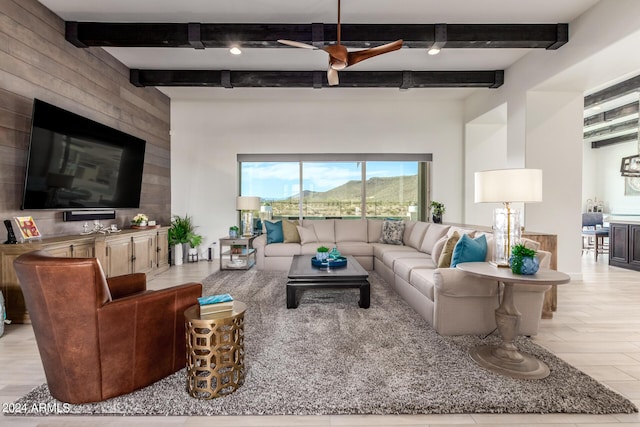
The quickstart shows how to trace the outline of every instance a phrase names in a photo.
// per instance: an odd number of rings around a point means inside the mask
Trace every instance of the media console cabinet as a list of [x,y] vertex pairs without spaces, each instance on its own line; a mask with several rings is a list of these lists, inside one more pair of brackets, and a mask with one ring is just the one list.
[[54,237],[24,243],[0,245],[0,287],[5,299],[7,319],[17,323],[30,323],[21,289],[13,267],[13,261],[21,254],[36,250],[45,250],[54,256],[63,257],[95,257],[99,259],[107,278],[132,273],[146,273],[149,277],[165,271],[169,268],[168,257],[168,226],[150,229],[127,229],[117,233],[107,234],[78,235]]

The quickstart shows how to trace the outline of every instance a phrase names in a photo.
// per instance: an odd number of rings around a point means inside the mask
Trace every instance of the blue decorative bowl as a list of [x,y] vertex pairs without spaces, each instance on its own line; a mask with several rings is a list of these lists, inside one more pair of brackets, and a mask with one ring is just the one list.
[[311,258],[311,262],[313,266],[323,268],[327,268],[330,261],[330,267],[332,268],[343,267],[347,265],[347,258],[342,256],[335,259],[321,261],[314,257]]

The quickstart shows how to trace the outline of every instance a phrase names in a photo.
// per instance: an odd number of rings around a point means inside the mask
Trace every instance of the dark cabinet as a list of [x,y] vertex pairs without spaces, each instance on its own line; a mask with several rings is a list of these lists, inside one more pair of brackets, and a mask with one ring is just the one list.
[[640,224],[610,223],[609,246],[609,264],[614,266],[632,269],[640,271]]

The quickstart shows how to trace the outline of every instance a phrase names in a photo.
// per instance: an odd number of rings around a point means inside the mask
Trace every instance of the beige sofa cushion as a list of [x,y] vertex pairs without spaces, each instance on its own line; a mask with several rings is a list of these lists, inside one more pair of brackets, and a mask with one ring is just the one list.
[[301,252],[301,245],[296,243],[272,243],[264,246],[264,253],[266,257],[273,256],[273,257],[286,256],[299,255]]
[[[416,249],[420,249],[423,239],[426,233],[430,223],[424,222],[417,222],[413,227],[408,238],[405,242],[405,244]],[[407,232],[405,229],[405,235]]]
[[311,243],[318,242],[318,238],[314,229],[313,226],[307,227],[297,226],[297,230],[299,234],[300,238],[300,244],[305,245]]
[[373,248],[373,252],[374,256],[380,260],[382,260],[385,253],[389,251],[397,252],[401,251],[408,252],[416,252],[415,249],[408,246],[391,245],[378,243],[369,243]]
[[365,256],[373,256],[374,251],[372,245],[368,243],[364,242],[340,242],[336,244],[338,250],[342,255]]
[[312,226],[314,229],[319,242],[335,242],[335,222],[332,218],[328,220],[312,220],[304,221],[303,226],[306,227]]
[[432,272],[435,267],[432,260],[430,256],[422,253],[423,257],[417,258],[397,258],[393,264],[393,270],[395,274],[407,282],[411,282],[410,281],[411,270],[418,269],[429,268]]
[[335,230],[335,242],[367,242],[368,235],[367,234],[367,221],[358,219],[354,220],[343,220],[339,219],[334,222]]
[[435,223],[431,223],[427,230],[421,245],[420,251],[431,255],[435,243],[447,233],[449,226],[444,225]]
[[439,261],[439,258],[443,249],[448,239],[449,238],[445,235],[446,236],[441,237],[434,245],[431,253],[432,259],[435,265],[437,265]]
[[426,259],[431,257],[427,254],[425,254],[412,249],[409,251],[386,251],[383,255],[382,260],[385,266],[386,266],[393,270],[395,261],[402,259],[415,258]]
[[422,294],[424,295],[432,301],[434,301],[434,284],[433,279],[434,269],[428,269],[418,268],[411,271],[409,283],[415,288]]
[[468,234],[468,236],[473,238],[478,236],[475,236],[476,230],[470,229],[466,229],[456,226],[452,226],[448,229],[447,233],[447,237],[451,237],[454,232],[458,232],[459,236],[462,236],[462,234]]
[[375,243],[379,242],[381,236],[383,220],[367,219],[367,233],[368,237],[367,241],[371,243]]
[[409,238],[414,228],[417,223],[417,221],[409,220],[403,220],[403,221],[405,225],[403,239],[403,244],[405,245],[409,245]]

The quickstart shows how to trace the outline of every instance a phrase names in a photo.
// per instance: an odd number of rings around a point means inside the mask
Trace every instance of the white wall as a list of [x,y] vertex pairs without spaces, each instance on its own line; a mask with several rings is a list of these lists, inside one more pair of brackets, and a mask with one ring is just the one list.
[[[248,89],[237,93],[238,97],[224,89],[216,89],[220,95],[221,101],[172,99],[171,125],[172,131],[172,212],[192,215],[200,233],[206,237],[205,247],[227,233],[229,226],[238,223],[234,200],[238,192],[236,153],[335,153],[339,152],[396,153],[433,153],[433,199],[443,202],[447,208],[444,221],[458,222],[462,221],[463,154],[462,101],[430,101],[427,92],[380,91],[374,98],[338,93],[329,97],[314,89]],[[250,91],[257,91],[253,98]]]

